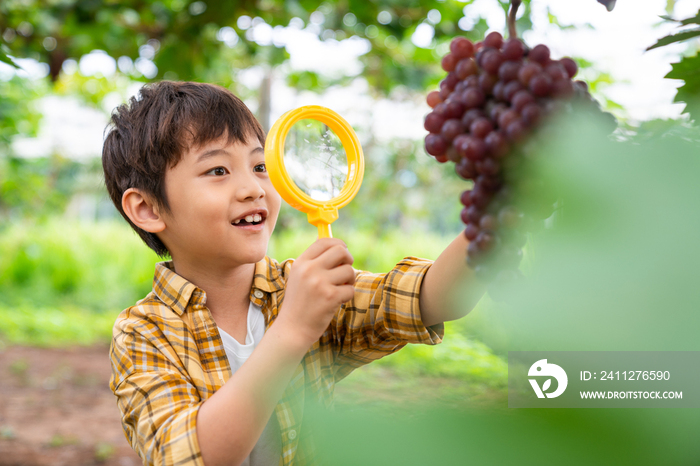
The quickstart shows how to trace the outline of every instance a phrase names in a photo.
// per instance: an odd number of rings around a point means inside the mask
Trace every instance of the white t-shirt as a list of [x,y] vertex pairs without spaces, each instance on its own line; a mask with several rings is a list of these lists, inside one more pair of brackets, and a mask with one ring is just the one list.
[[[247,331],[245,344],[240,344],[237,340],[220,328],[219,331],[230,366],[232,373],[239,369],[248,358],[262,338],[265,332],[265,321],[260,307],[251,302],[248,310],[247,321]],[[250,454],[240,466],[278,466],[281,455],[281,435],[279,425],[274,411],[256,444]]]

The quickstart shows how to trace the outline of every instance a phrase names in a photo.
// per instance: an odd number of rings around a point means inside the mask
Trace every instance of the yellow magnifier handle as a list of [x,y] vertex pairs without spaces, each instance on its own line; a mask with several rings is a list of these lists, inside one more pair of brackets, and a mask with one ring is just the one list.
[[[356,134],[348,122],[333,110],[320,106],[305,106],[285,113],[274,123],[267,136],[265,146],[265,158],[267,170],[273,185],[282,198],[293,207],[307,214],[309,223],[318,227],[319,237],[332,237],[330,225],[338,218],[338,210],[348,204],[359,190],[364,174],[364,159],[362,149]],[[315,200],[298,188],[286,169],[284,163],[284,144],[288,133],[296,122],[303,119],[315,119],[327,125],[339,138],[345,151],[348,163],[348,173],[343,187],[338,196],[332,199],[324,201]]]

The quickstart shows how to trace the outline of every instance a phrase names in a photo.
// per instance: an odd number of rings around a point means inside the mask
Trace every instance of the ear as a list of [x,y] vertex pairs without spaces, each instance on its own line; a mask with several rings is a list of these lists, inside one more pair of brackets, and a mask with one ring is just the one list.
[[124,193],[122,197],[122,207],[125,213],[134,224],[143,230],[153,233],[161,232],[167,227],[156,205],[145,195],[137,189],[133,188],[129,188]]

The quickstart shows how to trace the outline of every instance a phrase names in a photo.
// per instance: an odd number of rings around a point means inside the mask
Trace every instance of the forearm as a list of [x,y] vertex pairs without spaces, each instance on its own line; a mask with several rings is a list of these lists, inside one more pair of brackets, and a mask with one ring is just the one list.
[[210,466],[240,464],[251,452],[302,358],[310,346],[286,330],[283,319],[281,315],[274,324],[266,331],[265,335],[247,361],[233,374],[229,381],[200,407],[197,420],[197,435],[205,465]]
[[485,286],[475,277],[473,272],[466,264],[466,253],[468,242],[464,234],[460,233],[448,246],[435,261],[426,274],[421,285],[420,298],[421,317],[424,325],[428,326],[447,321],[459,319],[469,313],[484,294]]

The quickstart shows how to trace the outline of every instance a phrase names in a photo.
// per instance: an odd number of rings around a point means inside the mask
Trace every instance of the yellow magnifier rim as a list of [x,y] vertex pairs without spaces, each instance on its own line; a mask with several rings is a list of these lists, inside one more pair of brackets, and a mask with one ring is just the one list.
[[[358,137],[348,122],[331,109],[320,106],[305,106],[287,112],[277,120],[268,133],[265,145],[265,161],[270,180],[277,191],[286,202],[296,209],[307,213],[309,223],[318,227],[319,237],[332,237],[330,226],[338,217],[338,210],[348,204],[360,189],[364,173],[364,158]],[[296,122],[303,119],[313,119],[324,123],[339,137],[347,157],[348,171],[344,185],[338,196],[326,201],[315,200],[298,188],[284,166],[285,141],[288,133]]]

